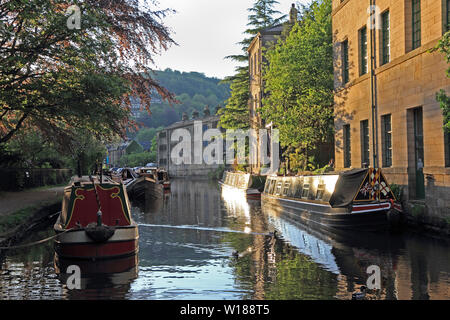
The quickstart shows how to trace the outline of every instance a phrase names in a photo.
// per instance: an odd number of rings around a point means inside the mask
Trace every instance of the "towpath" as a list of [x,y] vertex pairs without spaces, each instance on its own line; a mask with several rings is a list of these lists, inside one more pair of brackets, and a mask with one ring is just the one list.
[[0,192],[0,217],[5,216],[26,208],[34,206],[38,206],[52,202],[62,200],[62,198],[64,187],[60,186],[61,187],[40,188],[22,191],[20,192]]

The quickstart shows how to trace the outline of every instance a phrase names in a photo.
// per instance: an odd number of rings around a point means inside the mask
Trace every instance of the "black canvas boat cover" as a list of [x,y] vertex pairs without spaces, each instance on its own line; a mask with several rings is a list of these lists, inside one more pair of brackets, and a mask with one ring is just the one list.
[[332,208],[348,207],[353,201],[360,188],[364,181],[369,169],[354,169],[352,170],[340,173],[340,175],[335,187],[335,190],[331,197],[329,202]]
[[330,199],[330,205],[334,208],[346,207],[355,202],[364,203],[376,201],[396,200],[395,196],[380,169],[368,168],[370,169],[355,169],[341,173],[335,187],[335,190]]

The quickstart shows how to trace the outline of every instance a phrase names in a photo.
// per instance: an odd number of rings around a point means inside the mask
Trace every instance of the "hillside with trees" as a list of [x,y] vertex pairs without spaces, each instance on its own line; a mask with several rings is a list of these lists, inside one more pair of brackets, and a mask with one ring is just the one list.
[[[204,109],[207,104],[213,114],[217,106],[223,106],[225,101],[229,98],[230,92],[230,88],[228,84],[221,83],[221,79],[213,78],[208,77],[201,73],[195,72],[182,72],[169,69],[162,71],[155,71],[154,76],[157,81],[170,92],[174,94],[178,103],[171,104],[166,101],[162,101],[156,93],[150,108],[151,115],[146,110],[142,110],[136,120],[138,124],[141,128],[154,128],[165,127],[173,123],[181,120],[183,113],[187,113],[190,118],[194,110],[199,111],[201,115]],[[130,133],[132,138],[138,133]]]

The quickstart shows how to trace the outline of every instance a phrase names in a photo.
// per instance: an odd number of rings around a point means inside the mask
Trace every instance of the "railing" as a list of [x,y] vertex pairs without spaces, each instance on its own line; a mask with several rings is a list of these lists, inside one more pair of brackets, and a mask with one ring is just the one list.
[[8,168],[0,168],[0,191],[17,191],[25,189],[46,186],[63,184],[68,182],[72,175],[72,169],[40,169],[42,168],[34,169]]

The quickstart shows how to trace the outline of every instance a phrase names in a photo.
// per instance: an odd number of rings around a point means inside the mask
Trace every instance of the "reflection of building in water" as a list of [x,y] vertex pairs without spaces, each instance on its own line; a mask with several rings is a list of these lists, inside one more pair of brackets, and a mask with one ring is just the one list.
[[218,226],[222,225],[220,206],[220,195],[215,184],[200,180],[182,179],[176,179],[172,181],[170,194],[166,194],[160,205],[156,206],[146,205],[147,208],[151,207],[153,209],[145,212],[144,218],[144,222],[152,224],[185,225]]

